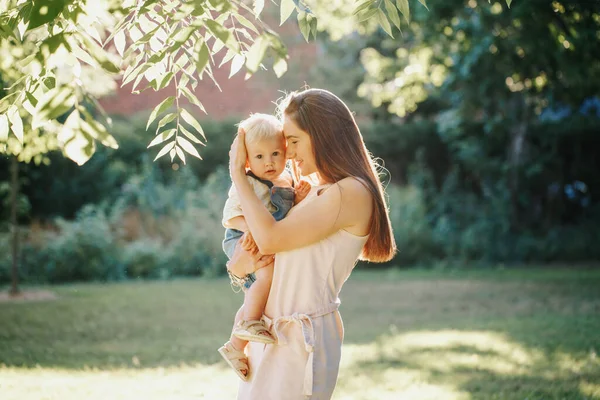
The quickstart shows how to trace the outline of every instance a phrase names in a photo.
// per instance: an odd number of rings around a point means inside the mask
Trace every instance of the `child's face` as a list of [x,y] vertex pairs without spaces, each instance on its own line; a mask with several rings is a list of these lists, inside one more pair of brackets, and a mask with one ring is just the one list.
[[286,159],[285,146],[285,140],[283,135],[275,137],[261,140],[247,145],[249,169],[258,177],[265,180],[271,180],[282,174],[285,168]]

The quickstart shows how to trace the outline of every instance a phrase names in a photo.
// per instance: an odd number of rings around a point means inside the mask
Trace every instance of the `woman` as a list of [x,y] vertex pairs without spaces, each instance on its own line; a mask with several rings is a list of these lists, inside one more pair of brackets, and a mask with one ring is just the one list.
[[[351,112],[339,98],[326,90],[310,89],[289,95],[283,106],[283,130],[288,143],[287,154],[303,177],[316,177],[316,184],[304,201],[290,211],[286,218],[276,222],[254,193],[245,176],[247,154],[244,143],[244,132],[240,131],[231,148],[230,165],[232,179],[238,191],[248,227],[261,254],[276,254],[273,278],[264,318],[279,343],[273,346],[250,342],[248,350],[249,381],[241,383],[238,399],[327,399],[331,398],[337,380],[343,336],[343,327],[340,315],[338,294],[358,259],[379,262],[390,261],[396,250],[383,189],[374,162],[370,157]],[[272,260],[267,256],[253,258],[239,246],[230,263],[230,270],[238,276],[244,276],[252,263],[267,264]]]

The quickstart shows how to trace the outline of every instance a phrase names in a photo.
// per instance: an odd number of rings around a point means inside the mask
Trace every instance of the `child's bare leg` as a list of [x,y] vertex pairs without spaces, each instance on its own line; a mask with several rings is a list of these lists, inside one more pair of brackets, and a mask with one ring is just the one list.
[[248,321],[251,320],[260,320],[264,311],[270,290],[273,274],[273,265],[267,267],[261,268],[255,271],[256,280],[246,292],[243,309],[243,319]]
[[[239,338],[232,334],[230,337],[230,341],[237,350],[243,351],[248,342],[248,341]],[[238,323],[239,321],[243,319],[244,311],[244,306],[242,305],[237,312],[235,317],[234,324],[234,328]]]

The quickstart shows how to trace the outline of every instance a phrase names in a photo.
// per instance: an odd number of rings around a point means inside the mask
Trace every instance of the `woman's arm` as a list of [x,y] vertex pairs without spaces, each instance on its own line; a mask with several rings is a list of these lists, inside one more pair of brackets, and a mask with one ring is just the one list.
[[250,237],[245,234],[240,240],[236,246],[231,259],[227,264],[228,270],[238,277],[243,277],[248,274],[254,272],[258,269],[271,265],[274,261],[274,255],[263,255],[258,252],[257,249],[252,247],[253,242]]
[[341,229],[345,229],[359,235],[368,234],[367,230],[372,211],[372,198],[370,192],[355,178],[346,178],[333,185],[322,194],[280,221],[276,221],[254,193],[249,183],[244,179],[246,154],[242,132],[234,141],[231,152],[231,170],[232,178],[237,188],[247,224],[261,253],[266,254],[271,254],[302,247],[321,240],[327,237]]

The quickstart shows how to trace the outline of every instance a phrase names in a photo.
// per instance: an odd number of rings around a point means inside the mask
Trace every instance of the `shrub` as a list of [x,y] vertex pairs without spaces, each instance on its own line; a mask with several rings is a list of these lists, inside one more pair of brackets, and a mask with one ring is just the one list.
[[23,260],[24,274],[38,280],[46,280],[50,282],[61,282],[123,279],[124,275],[118,257],[118,249],[107,216],[100,207],[89,205],[81,210],[74,221],[67,221],[60,219],[56,221],[59,232],[50,239],[46,246],[36,251],[31,251]]

